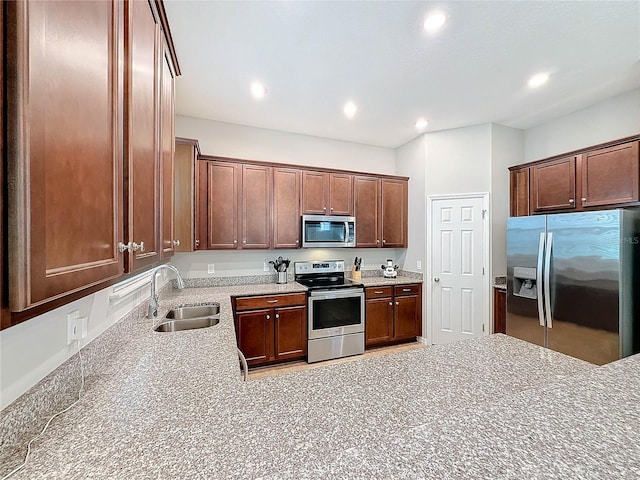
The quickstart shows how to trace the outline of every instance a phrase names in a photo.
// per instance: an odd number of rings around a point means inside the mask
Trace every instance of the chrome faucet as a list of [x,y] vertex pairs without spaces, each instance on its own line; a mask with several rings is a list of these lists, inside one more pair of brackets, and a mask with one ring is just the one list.
[[179,289],[183,289],[185,286],[184,282],[177,268],[171,265],[164,264],[156,267],[151,270],[151,296],[149,305],[147,318],[152,319],[157,317],[158,303],[158,296],[156,293],[156,283],[155,281],[157,272],[164,268],[171,270],[175,272],[178,286]]

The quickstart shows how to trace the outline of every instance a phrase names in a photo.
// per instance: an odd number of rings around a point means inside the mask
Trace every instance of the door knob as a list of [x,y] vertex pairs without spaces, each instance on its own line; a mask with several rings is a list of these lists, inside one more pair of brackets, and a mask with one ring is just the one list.
[[441,280],[437,277],[435,277],[434,280],[434,282],[438,282]]

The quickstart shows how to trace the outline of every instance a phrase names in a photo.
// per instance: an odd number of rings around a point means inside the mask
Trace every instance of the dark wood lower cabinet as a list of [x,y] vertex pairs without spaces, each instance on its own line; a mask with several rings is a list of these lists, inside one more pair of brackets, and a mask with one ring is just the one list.
[[[307,351],[307,319],[306,294],[293,294],[291,295],[277,295],[234,298],[235,323],[238,348],[243,352],[250,367],[295,360],[304,359]],[[282,307],[273,307],[276,303]]]
[[414,340],[422,334],[422,315],[421,284],[411,284],[392,287],[370,287],[365,289],[366,305],[365,330],[365,347],[372,347]]
[[498,288],[494,288],[494,333],[506,333],[506,290]]

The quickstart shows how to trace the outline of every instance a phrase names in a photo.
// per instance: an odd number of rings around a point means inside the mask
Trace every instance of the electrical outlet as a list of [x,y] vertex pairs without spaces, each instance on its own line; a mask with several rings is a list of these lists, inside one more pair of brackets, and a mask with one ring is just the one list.
[[87,317],[79,317],[79,311],[75,310],[67,314],[67,345],[69,345],[73,342],[85,338],[87,335],[87,327],[88,321]]
[[269,272],[269,265],[268,260],[265,259],[263,265],[263,271],[265,272]]
[[422,263],[419,259],[417,262],[417,270],[422,270]]
[[208,274],[214,274],[215,272],[215,264],[208,264]]

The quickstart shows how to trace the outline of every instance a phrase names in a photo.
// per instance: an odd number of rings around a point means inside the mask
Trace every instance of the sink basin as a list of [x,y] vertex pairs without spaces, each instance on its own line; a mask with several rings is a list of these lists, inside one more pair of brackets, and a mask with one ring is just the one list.
[[212,316],[219,314],[220,308],[219,303],[209,303],[211,304],[191,305],[185,305],[173,308],[165,316],[166,319],[173,319],[178,320]]
[[207,316],[197,318],[174,320],[168,320],[154,327],[154,330],[158,332],[172,332],[210,327],[218,324],[220,320],[218,316]]

